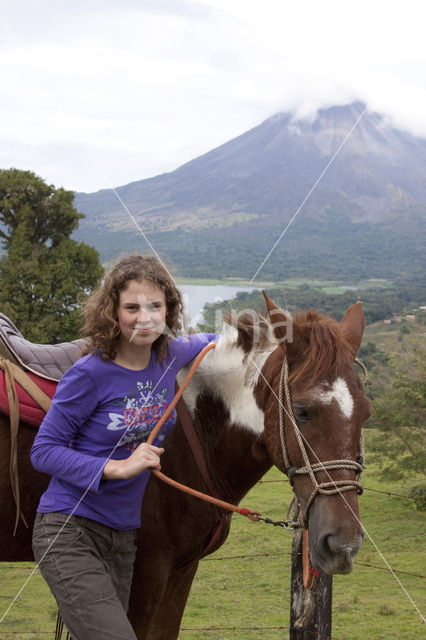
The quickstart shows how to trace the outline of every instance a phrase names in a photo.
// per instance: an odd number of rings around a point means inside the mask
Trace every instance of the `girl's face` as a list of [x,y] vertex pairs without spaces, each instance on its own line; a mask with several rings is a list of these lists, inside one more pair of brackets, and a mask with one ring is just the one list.
[[164,332],[166,315],[166,303],[164,291],[147,280],[130,280],[126,288],[120,292],[117,314],[120,331],[120,340],[125,341],[138,347],[149,346]]

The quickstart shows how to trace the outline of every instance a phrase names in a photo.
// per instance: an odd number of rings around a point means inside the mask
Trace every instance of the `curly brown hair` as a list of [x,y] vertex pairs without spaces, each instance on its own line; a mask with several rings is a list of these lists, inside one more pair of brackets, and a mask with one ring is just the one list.
[[147,280],[164,292],[166,303],[166,331],[152,345],[156,352],[159,362],[167,355],[167,344],[171,336],[175,338],[182,326],[180,319],[183,315],[183,304],[181,295],[168,271],[155,256],[130,255],[117,261],[110,271],[106,274],[100,287],[89,296],[83,309],[84,325],[81,332],[87,341],[86,354],[98,350],[104,358],[114,359],[117,353],[120,333],[117,314],[120,292],[127,288],[129,281],[134,280],[138,281]]

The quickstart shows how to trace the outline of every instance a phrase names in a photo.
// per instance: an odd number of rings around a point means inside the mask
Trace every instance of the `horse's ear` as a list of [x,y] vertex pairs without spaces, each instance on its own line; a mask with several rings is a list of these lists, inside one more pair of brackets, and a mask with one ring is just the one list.
[[265,290],[262,289],[262,293],[264,297],[267,308],[269,314],[274,311],[279,310],[279,308],[268,296],[265,291]]
[[275,337],[283,348],[292,344],[294,340],[292,318],[284,313],[267,295],[265,291],[262,290],[265,300],[273,332]]
[[363,334],[365,327],[365,320],[362,308],[362,302],[357,302],[357,303],[348,308],[343,317],[340,323],[340,328],[344,337],[349,344],[354,357],[355,357],[361,345]]

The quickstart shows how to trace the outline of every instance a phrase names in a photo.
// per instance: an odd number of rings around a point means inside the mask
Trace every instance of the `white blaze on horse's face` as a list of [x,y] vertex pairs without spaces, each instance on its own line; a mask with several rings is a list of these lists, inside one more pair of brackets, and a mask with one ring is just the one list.
[[329,405],[334,400],[336,400],[342,413],[346,418],[350,418],[353,412],[354,402],[348,387],[344,379],[339,377],[334,381],[329,390],[325,390],[324,387],[316,389],[314,392],[315,399],[322,404]]
[[199,393],[205,389],[221,398],[230,414],[230,419],[232,423],[249,429],[260,434],[264,428],[264,414],[257,404],[254,397],[253,392],[263,365],[272,351],[276,348],[276,344],[272,344],[266,349],[258,350],[254,347],[248,355],[237,344],[238,333],[236,329],[228,324],[224,324],[220,338],[215,349],[209,352],[200,364],[184,394],[184,398],[189,410],[193,413]]

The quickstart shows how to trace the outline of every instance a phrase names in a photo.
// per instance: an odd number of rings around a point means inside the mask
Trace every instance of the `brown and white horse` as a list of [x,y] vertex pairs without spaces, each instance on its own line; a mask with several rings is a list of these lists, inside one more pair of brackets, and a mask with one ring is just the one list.
[[[357,459],[362,426],[368,415],[369,403],[353,363],[361,342],[364,326],[361,303],[350,307],[340,324],[313,311],[300,313],[291,319],[267,300],[272,322],[240,320],[236,328],[226,325],[216,348],[206,355],[184,395],[198,436],[210,476],[221,499],[237,504],[274,463],[284,474],[289,472],[309,530],[310,555],[313,566],[329,574],[351,572],[354,557],[361,545],[363,533],[359,518],[356,476],[357,464],[327,467],[326,461],[353,461]],[[185,605],[200,558],[220,547],[229,533],[230,516],[216,507],[180,492],[152,476],[144,500],[130,604],[129,616],[139,640],[172,640],[177,638]],[[0,529],[0,561],[32,560],[29,530],[21,525],[13,539],[15,510],[8,477],[9,442],[7,418],[2,416],[0,427],[0,503],[2,518]],[[176,480],[205,492],[209,491],[182,430],[177,426],[165,440],[165,452],[162,457],[162,471]],[[19,435],[19,464],[21,484],[21,506],[28,522],[32,522],[39,497],[48,479],[32,469],[28,458],[34,432],[22,424]],[[288,388],[291,395],[290,403],[281,395],[281,434],[280,429],[280,382],[285,358],[289,368]],[[304,472],[306,458],[300,448],[300,437],[304,442],[317,489],[309,472]],[[345,492],[328,493],[330,484]],[[288,327],[292,329],[291,342]]]

